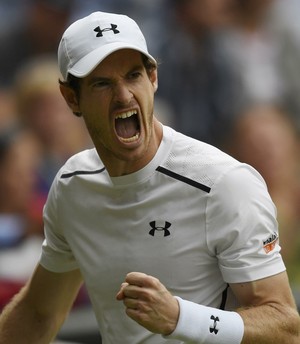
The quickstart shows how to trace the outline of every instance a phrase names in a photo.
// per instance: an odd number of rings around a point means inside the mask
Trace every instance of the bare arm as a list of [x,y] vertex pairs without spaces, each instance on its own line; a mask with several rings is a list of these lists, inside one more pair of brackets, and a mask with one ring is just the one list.
[[245,326],[245,330],[242,344],[254,344],[258,343],[273,344],[275,339],[276,343],[298,344],[300,340],[300,320],[289,285],[286,272],[260,280],[243,284],[232,284],[231,287],[243,307],[236,311],[242,316]]
[[[242,344],[274,344],[274,339],[276,343],[287,344],[299,344],[300,336],[300,321],[290,289],[286,273],[283,273],[258,281],[241,284],[234,284],[230,286],[242,305],[242,308],[236,310],[241,316],[245,325],[245,329]],[[175,330],[179,316],[179,307],[176,300],[156,278],[140,273],[129,273],[126,278],[117,296],[117,300],[123,300],[126,310],[127,315],[144,327],[153,332],[167,335],[171,333]],[[200,337],[199,343],[203,341]]]
[[72,305],[82,283],[81,273],[77,270],[65,273],[54,273],[49,271],[38,265],[31,279],[25,286],[4,309],[0,317],[0,344],[48,344],[55,336],[68,313]]

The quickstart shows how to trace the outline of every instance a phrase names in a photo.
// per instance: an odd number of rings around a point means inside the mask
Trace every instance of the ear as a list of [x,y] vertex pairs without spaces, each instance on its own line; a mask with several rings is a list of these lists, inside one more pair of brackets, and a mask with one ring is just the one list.
[[71,88],[65,85],[60,84],[60,91],[66,102],[74,114],[75,113],[79,113],[80,111],[78,100],[78,99],[74,90]]
[[154,92],[156,92],[158,88],[158,77],[157,68],[153,69],[150,73],[149,78],[153,86],[154,90]]

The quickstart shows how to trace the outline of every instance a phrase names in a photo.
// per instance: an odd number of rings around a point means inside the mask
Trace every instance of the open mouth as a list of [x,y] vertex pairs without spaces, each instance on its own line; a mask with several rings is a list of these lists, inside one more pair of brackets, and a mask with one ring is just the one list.
[[140,126],[137,112],[135,110],[131,110],[120,114],[116,116],[115,121],[115,126],[116,132],[120,140],[124,142],[128,143],[136,141],[139,137],[140,133]]

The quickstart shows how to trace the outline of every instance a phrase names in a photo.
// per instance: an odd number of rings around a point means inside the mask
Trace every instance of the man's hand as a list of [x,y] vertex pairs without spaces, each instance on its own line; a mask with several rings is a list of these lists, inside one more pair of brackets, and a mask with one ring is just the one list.
[[116,296],[117,300],[122,300],[126,308],[126,314],[142,326],[154,333],[158,333],[164,335],[168,335],[174,331],[179,317],[179,306],[177,301],[165,287],[157,278],[138,272],[132,272],[127,275],[125,280]]

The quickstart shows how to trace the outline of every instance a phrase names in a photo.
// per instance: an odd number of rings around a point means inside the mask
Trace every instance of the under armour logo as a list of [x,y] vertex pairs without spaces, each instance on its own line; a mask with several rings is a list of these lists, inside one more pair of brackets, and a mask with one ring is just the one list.
[[221,321],[219,319],[219,317],[216,317],[212,315],[210,318],[210,319],[214,321],[214,322],[213,326],[209,328],[211,334],[212,333],[217,334],[219,330],[217,328],[217,322]]
[[112,31],[113,31],[114,34],[117,34],[121,32],[118,30],[117,29],[117,25],[115,24],[111,24],[111,27],[106,28],[102,29],[101,30],[100,26],[99,26],[94,29],[95,33],[96,31],[97,33],[96,37],[101,37],[103,36],[103,32]]
[[153,236],[154,236],[156,231],[164,231],[164,237],[168,236],[170,235],[170,231],[167,229],[171,227],[171,223],[165,221],[165,225],[163,226],[158,226],[156,225],[156,221],[152,221],[149,224],[151,227],[152,228],[149,232],[150,235]]

